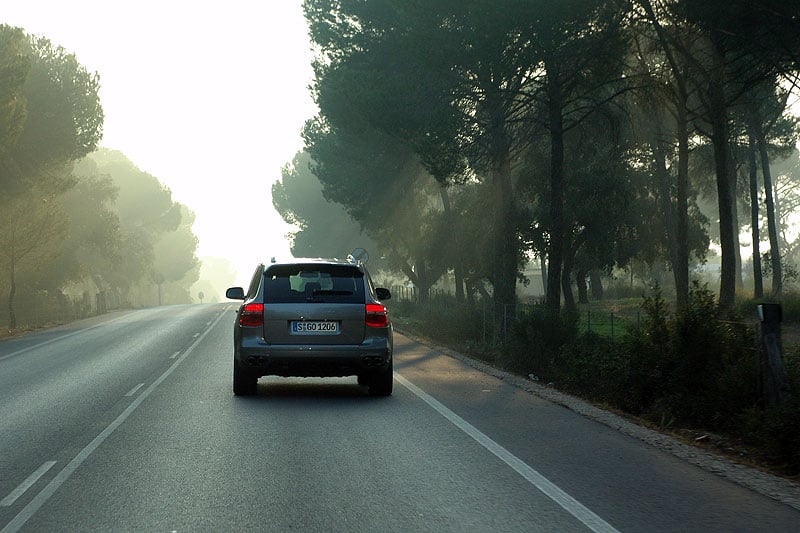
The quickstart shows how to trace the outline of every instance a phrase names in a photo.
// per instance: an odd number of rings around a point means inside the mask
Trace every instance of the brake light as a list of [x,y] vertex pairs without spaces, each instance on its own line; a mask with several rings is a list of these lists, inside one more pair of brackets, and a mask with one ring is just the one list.
[[366,325],[372,327],[386,327],[389,323],[387,310],[383,305],[377,304],[366,304],[366,315],[365,317]]
[[246,327],[257,327],[263,325],[263,303],[251,303],[249,304],[245,304],[239,318],[239,325]]

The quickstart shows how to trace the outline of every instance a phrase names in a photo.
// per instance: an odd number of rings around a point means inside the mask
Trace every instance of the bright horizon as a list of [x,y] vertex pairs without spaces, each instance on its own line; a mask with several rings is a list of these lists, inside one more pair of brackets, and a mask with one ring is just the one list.
[[237,271],[237,283],[246,284],[257,262],[290,252],[285,236],[291,229],[272,208],[271,185],[281,177],[281,166],[290,163],[302,145],[300,133],[305,121],[317,112],[308,89],[313,77],[310,46],[300,0],[273,2],[237,0],[222,3],[154,0],[110,4],[102,0],[19,0],[3,6],[0,23],[19,27],[29,34],[44,37],[74,55],[88,71],[100,74],[100,97],[105,116],[104,134],[99,146],[121,151],[140,169],[155,176],[172,191],[173,199],[188,206],[197,215],[193,228],[199,242],[197,257],[218,257],[229,260]]

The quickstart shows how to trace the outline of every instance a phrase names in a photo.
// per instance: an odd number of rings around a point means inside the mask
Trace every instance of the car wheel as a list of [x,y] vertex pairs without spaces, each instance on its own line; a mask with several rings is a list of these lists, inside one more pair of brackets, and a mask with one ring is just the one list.
[[369,394],[373,396],[389,396],[392,394],[393,386],[393,366],[391,360],[388,365],[383,369],[378,371],[371,375],[368,384]]
[[257,385],[257,377],[251,372],[241,367],[238,361],[234,360],[233,379],[233,391],[236,396],[244,396],[253,395],[256,393]]

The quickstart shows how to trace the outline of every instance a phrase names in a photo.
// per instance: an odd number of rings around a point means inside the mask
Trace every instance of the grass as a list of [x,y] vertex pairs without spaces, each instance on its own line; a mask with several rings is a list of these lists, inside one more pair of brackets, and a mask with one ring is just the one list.
[[591,332],[602,337],[613,339],[621,338],[632,327],[638,326],[642,320],[641,298],[629,298],[610,301],[594,301],[589,304],[578,304],[579,318],[579,330],[581,334]]

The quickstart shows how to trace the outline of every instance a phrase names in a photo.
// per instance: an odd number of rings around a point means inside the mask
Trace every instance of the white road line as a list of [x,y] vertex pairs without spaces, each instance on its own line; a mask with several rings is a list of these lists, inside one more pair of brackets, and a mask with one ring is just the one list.
[[174,353],[168,358],[173,359],[175,358],[182,352],[178,351]]
[[56,461],[47,461],[26,479],[13,491],[0,502],[0,507],[6,507],[10,506],[32,486],[51,468],[56,464]]
[[20,530],[31,517],[40,509],[59,488],[81,465],[142,403],[193,351],[220,320],[226,315],[223,311],[214,322],[173,364],[140,395],[132,401],[128,407],[66,465],[41,492],[30,501],[0,532],[1,533],[15,533]]
[[201,333],[195,333],[193,336],[193,338],[197,338],[200,334]]
[[500,459],[522,476],[544,494],[593,531],[611,533],[617,530],[560,488],[506,449],[491,439],[431,396],[399,374],[394,372],[395,379],[482,446]]
[[117,321],[127,317],[130,313],[124,315],[86,328],[63,335],[59,337],[48,340],[32,346],[27,347],[11,353],[1,356],[0,357],[0,361],[38,348],[85,332]]
[[145,384],[145,383],[141,383],[136,386],[124,396],[129,397],[133,396],[139,389],[141,389]]

